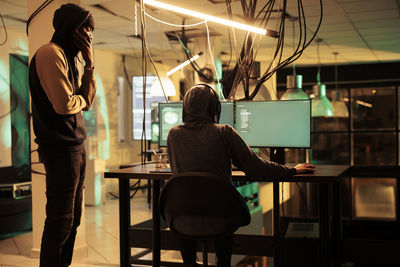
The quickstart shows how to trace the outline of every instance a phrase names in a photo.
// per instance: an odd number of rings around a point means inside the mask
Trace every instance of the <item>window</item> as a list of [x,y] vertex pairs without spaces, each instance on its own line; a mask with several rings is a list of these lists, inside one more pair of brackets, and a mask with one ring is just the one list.
[[[399,106],[400,98],[398,87],[394,86],[379,87],[347,88],[340,89],[341,100],[345,103],[349,113],[348,117],[318,117],[312,118],[312,144],[310,150],[285,150],[285,162],[303,162],[308,155],[311,163],[316,164],[333,164],[370,165],[395,165],[400,163],[399,155],[400,151],[400,110]],[[348,193],[350,198],[342,201],[349,210],[344,213],[357,219],[378,219],[391,220],[396,219],[396,205],[397,201],[396,180],[392,178],[364,178],[352,177],[342,190]],[[329,94],[328,88],[328,95],[332,101],[335,96]]]
[[396,158],[396,150],[397,146],[396,141],[396,134],[393,132],[375,132],[371,133],[353,133],[353,165],[395,165],[397,161]]

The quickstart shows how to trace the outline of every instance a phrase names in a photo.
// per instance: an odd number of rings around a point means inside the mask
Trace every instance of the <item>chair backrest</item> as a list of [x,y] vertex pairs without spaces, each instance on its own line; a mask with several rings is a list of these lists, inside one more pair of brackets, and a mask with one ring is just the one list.
[[209,173],[201,172],[188,172],[175,175],[168,180],[164,186],[159,199],[159,204],[161,216],[165,220],[172,231],[184,238],[202,240],[209,240],[230,235],[240,227],[249,224],[251,219],[249,210],[242,197],[232,185],[232,184],[221,178]]

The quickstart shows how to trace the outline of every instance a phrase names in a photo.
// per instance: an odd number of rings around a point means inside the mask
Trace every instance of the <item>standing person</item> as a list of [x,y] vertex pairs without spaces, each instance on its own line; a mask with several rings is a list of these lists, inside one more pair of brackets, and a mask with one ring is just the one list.
[[[189,89],[184,98],[183,103],[183,124],[173,127],[169,132],[167,143],[169,160],[173,174],[185,172],[197,171],[210,172],[228,181],[232,182],[231,171],[232,164],[245,172],[246,176],[253,177],[278,178],[306,172],[314,170],[314,166],[309,164],[299,164],[292,168],[272,162],[266,161],[258,157],[233,128],[229,125],[218,124],[221,108],[218,96],[214,89],[205,84],[200,84]],[[217,266],[230,266],[232,250],[232,236],[225,239],[217,241],[215,245],[218,262]],[[182,258],[186,266],[196,266],[196,242],[191,240],[180,239]]]
[[[86,136],[86,131],[81,110],[89,110],[93,103],[96,91],[96,84],[94,76],[94,64],[92,52],[92,32],[94,28],[93,16],[90,12],[75,4],[65,4],[55,11],[53,21],[53,26],[55,30],[50,43],[40,47],[32,59],[29,68],[29,80],[32,103],[33,126],[36,137],[35,141],[38,145],[39,160],[44,164],[46,172],[46,216],[41,244],[40,267],[62,267],[71,265],[72,256],[77,229],[80,223],[82,210],[83,190],[86,162],[84,143]],[[84,72],[80,83],[76,65],[77,55],[80,51],[85,62]]]

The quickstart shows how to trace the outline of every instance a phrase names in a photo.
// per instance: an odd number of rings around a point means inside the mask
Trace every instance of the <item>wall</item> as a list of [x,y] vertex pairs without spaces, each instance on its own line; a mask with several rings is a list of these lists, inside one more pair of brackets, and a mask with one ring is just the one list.
[[[11,53],[15,54],[28,55],[27,40],[25,35],[9,29],[7,29],[8,33],[8,39],[4,46],[0,46],[0,167],[11,166],[11,118],[9,114],[10,110],[10,75],[9,54]],[[4,32],[2,29],[0,37],[1,43],[4,39]]]
[[[127,107],[125,111],[125,115],[126,130],[125,135],[126,137],[124,142],[119,142],[118,137],[118,99],[117,76],[125,77],[123,70],[122,55],[120,55],[102,50],[95,50],[95,66],[96,72],[101,78],[102,84],[104,88],[107,105],[110,135],[110,156],[107,160],[107,168],[118,168],[118,165],[136,162],[140,161],[140,141],[132,141],[132,105],[131,100],[132,96],[131,91],[127,82],[125,84],[126,88],[126,103]],[[129,79],[134,75],[142,75],[141,64],[141,59],[128,56],[126,58],[126,66]],[[169,65],[156,64],[156,67],[160,75],[170,68]],[[100,136],[104,136],[105,126],[100,123],[98,127]],[[178,88],[179,82],[178,77],[171,77],[176,88]],[[148,74],[152,76],[154,72],[151,64],[148,64]]]
[[[132,140],[132,136],[131,129],[132,125],[131,102],[131,90],[126,82],[126,103],[127,107],[125,111],[126,135],[125,142],[120,143],[118,139],[118,130],[117,123],[118,119],[117,104],[118,93],[117,82],[117,76],[125,77],[123,70],[122,55],[97,49],[95,49],[94,54],[97,80],[102,82],[101,84],[104,89],[104,97],[97,96],[96,102],[99,108],[107,111],[109,126],[106,125],[103,119],[98,120],[98,143],[107,138],[109,139],[109,156],[97,154],[102,158],[106,159],[106,167],[110,169],[116,168],[120,165],[140,161],[140,142]],[[28,41],[25,33],[21,33],[8,29],[8,39],[6,44],[0,47],[0,115],[6,114],[10,109],[10,104],[9,81],[10,76],[9,63],[9,53],[28,55]],[[9,153],[9,157],[3,160],[5,164],[11,164],[11,131],[8,115],[0,121],[0,123],[6,123],[1,128],[1,133],[0,146],[2,149],[1,157]],[[140,59],[127,56],[126,62],[127,71],[129,76],[136,75],[141,75]],[[169,65],[157,65],[157,69],[162,72],[169,69]],[[173,78],[176,88],[178,88],[179,82],[179,77]],[[153,72],[149,63],[148,73]],[[105,102],[106,109],[102,108]],[[107,150],[107,147],[98,151]]]
[[[100,142],[106,138],[109,138],[109,155],[106,155],[106,151],[99,151],[98,156],[107,160],[106,167],[111,169],[118,168],[119,165],[140,161],[140,144],[131,140],[131,135],[129,130],[131,127],[130,101],[131,97],[130,88],[126,82],[126,99],[127,108],[125,111],[125,122],[127,126],[125,130],[126,138],[124,142],[119,142],[118,137],[118,97],[117,76],[124,76],[123,71],[122,56],[102,50],[95,50],[95,66],[98,84],[99,82],[99,76],[104,90],[104,101],[99,103],[99,96],[102,94],[98,94],[96,106],[107,104],[106,105],[109,127],[107,127],[105,120],[98,120],[98,142]],[[138,64],[138,62],[133,58],[127,58],[127,69],[128,73],[133,75],[135,69],[130,67]],[[100,106],[100,110],[104,110],[104,106]]]
[[[123,66],[122,55],[102,50],[96,49],[94,53],[96,76],[98,87],[96,102],[97,108],[97,133],[95,138],[88,137],[88,143],[94,143],[97,148],[97,158],[104,159],[107,169],[118,169],[120,165],[141,162],[141,148],[140,141],[132,141],[132,95],[130,85],[125,79],[125,102],[126,106],[124,119],[125,125],[125,142],[120,142],[118,136],[118,90],[117,77],[125,77]],[[142,75],[141,64],[141,59],[130,56],[126,56],[125,62],[127,73],[130,80],[132,75]],[[106,180],[106,192],[117,192],[116,180]],[[158,71],[161,75],[171,68],[169,64],[157,64],[156,66]],[[179,88],[179,76],[171,77],[176,88]],[[147,73],[151,76],[154,71],[152,65],[148,62],[148,69]],[[178,94],[177,97],[172,97],[171,100],[179,100]]]

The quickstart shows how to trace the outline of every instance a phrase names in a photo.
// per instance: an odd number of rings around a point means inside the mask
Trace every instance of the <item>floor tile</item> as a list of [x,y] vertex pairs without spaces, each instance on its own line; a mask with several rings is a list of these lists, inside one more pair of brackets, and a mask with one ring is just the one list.
[[[80,259],[73,259],[72,267],[90,267],[94,266],[101,267],[114,267],[119,266],[119,204],[118,199],[108,197],[104,205],[100,206],[89,206],[85,207],[86,230],[86,236],[88,247],[88,257]],[[12,266],[13,267],[37,267],[40,261],[29,257],[32,246],[32,231],[4,236],[6,237],[0,240],[0,267]],[[131,220],[133,224],[138,223],[151,218],[151,211],[147,203],[147,198],[145,192],[139,192],[131,201]],[[138,252],[142,249],[136,249]]]

